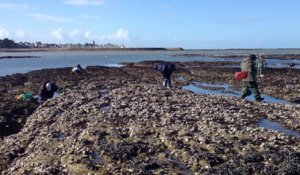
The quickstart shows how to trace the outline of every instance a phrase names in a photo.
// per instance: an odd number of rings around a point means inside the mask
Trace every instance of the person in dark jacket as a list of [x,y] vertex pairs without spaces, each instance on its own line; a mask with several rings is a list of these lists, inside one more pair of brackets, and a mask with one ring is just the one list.
[[176,68],[175,64],[168,62],[164,62],[159,64],[154,65],[154,69],[161,72],[163,76],[164,82],[163,81],[163,86],[166,87],[170,88],[172,85],[171,80],[171,76],[173,72]]
[[248,74],[247,78],[243,79],[242,82],[241,95],[241,99],[243,99],[247,96],[251,95],[251,90],[257,102],[258,101],[262,101],[264,98],[261,97],[260,94],[256,80],[256,75],[257,71],[255,65],[256,55],[252,54],[251,54],[243,60],[241,64],[241,71],[245,71],[249,73]]
[[39,95],[41,97],[41,101],[46,101],[48,99],[53,97],[55,92],[58,90],[58,86],[56,84],[48,82],[44,83],[40,90]]
[[289,65],[291,69],[295,69],[294,68],[296,64],[294,63],[289,63],[291,64],[287,64]]

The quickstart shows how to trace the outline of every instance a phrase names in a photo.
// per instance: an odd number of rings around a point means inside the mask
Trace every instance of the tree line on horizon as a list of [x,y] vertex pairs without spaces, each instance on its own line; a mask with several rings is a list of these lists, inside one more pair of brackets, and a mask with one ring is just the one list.
[[16,43],[14,42],[16,41],[6,38],[2,39],[0,39],[0,48],[25,48],[27,47],[22,47]]

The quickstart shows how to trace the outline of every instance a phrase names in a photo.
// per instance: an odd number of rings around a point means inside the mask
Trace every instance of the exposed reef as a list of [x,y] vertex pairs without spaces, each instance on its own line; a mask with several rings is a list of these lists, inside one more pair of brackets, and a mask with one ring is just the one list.
[[[5,174],[155,174],[300,174],[300,138],[262,127],[258,124],[263,119],[280,122],[286,128],[300,133],[300,104],[275,104],[252,102],[234,97],[227,97],[220,95],[213,95],[195,94],[181,87],[194,81],[214,83],[227,82],[237,89],[241,84],[232,78],[236,68],[213,67],[202,62],[176,62],[177,69],[172,76],[174,87],[170,89],[163,88],[160,74],[152,69],[153,65],[157,61],[146,61],[138,63],[129,63],[125,66],[120,68],[111,68],[99,66],[88,66],[84,74],[76,75],[70,73],[71,68],[48,69],[10,76],[0,77],[0,90],[3,97],[0,102],[1,106],[0,121],[0,173]],[[299,97],[299,90],[300,70],[292,69],[266,69],[264,79],[259,79],[259,85],[264,93],[288,100]],[[36,94],[41,84],[46,80],[54,82],[64,90],[58,97],[49,100],[38,106],[34,101],[16,101],[14,97],[24,91]],[[181,75],[185,78],[178,79]]]
[[[234,54],[236,55],[227,55],[209,54],[174,54],[173,57],[202,57],[219,58],[243,58],[249,55],[246,54],[240,55]],[[265,54],[263,55],[265,59],[285,59],[292,60],[294,59],[299,60],[300,58],[300,54],[279,54],[275,55],[269,54]]]
[[0,59],[6,59],[19,58],[42,58],[39,56],[0,56]]

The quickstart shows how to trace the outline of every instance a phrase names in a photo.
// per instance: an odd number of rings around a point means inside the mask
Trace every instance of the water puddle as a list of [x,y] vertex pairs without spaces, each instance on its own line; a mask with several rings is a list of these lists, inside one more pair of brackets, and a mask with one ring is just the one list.
[[181,76],[176,79],[180,81],[185,81],[185,79],[183,75],[181,75]]
[[110,107],[112,106],[109,105],[101,107],[101,111],[102,110],[106,112],[107,112],[112,108]]
[[[291,68],[288,64],[274,63],[276,64],[271,64],[267,65],[266,69],[267,68],[275,68],[279,69],[284,68]],[[217,65],[218,66],[211,66],[213,67],[228,68],[240,68],[240,65],[225,65],[221,66]],[[300,65],[296,65],[295,64],[294,69],[300,69]]]
[[184,68],[188,70],[190,74],[194,74],[195,73],[191,70],[189,66],[188,67],[186,64]]
[[[225,83],[213,84],[198,82],[192,82],[192,83],[186,86],[183,86],[183,89],[190,91],[197,94],[219,95],[228,96],[233,96],[239,98],[240,96],[240,92],[231,88],[232,86],[229,84]],[[264,99],[264,102],[273,103],[285,103],[283,104],[289,103],[288,101],[276,98],[270,96],[265,94],[261,94],[261,95]],[[255,99],[253,95],[249,96],[245,98],[250,101],[254,101]]]
[[109,96],[109,92],[108,89],[100,89],[99,91],[102,97],[108,97]]
[[264,119],[260,120],[258,125],[261,127],[268,129],[274,130],[277,131],[282,132],[287,135],[290,136],[294,136],[298,138],[300,138],[300,133],[299,133],[295,131],[284,128],[280,123],[271,121],[267,119]]
[[178,169],[179,172],[178,173],[182,175],[189,175],[194,174],[185,164],[181,162],[174,156],[173,156],[169,150],[165,150],[165,152],[164,152],[167,157],[169,157],[169,159],[172,163],[173,164],[177,167],[178,167],[179,171]]
[[119,68],[125,66],[121,64],[116,64],[110,63],[112,64],[107,64],[104,66],[111,67],[118,67]]
[[100,164],[101,162],[100,156],[94,151],[92,151],[90,155],[91,159],[91,162],[95,164]]
[[60,141],[63,141],[64,140],[66,136],[65,133],[59,132],[61,133],[54,133],[54,138],[56,138]]

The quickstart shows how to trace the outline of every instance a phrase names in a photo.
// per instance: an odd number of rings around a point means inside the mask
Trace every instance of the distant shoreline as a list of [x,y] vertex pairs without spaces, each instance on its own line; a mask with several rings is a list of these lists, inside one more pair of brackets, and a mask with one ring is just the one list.
[[0,59],[6,59],[19,58],[42,58],[39,56],[0,56]]
[[[234,48],[226,49],[193,49],[173,48],[153,47],[151,48],[0,48],[0,53],[19,52],[69,52],[71,51],[76,52],[85,51],[89,52],[104,51],[137,51],[135,52],[144,51],[212,51],[210,52],[219,51],[254,51],[263,50],[283,50],[287,51],[292,50],[297,48],[278,48],[270,49],[252,48],[246,49],[240,48],[232,49]],[[234,53],[230,54],[226,54],[210,53],[209,54],[203,53],[177,53],[170,56],[175,57],[202,57],[225,58],[242,58],[248,55],[248,53],[241,54],[241,53],[234,54]],[[288,51],[287,53],[277,54],[268,53],[263,54],[265,59],[286,59],[291,60],[295,59],[298,60],[300,59],[300,55],[299,53],[295,54],[290,54]],[[6,56],[0,56],[0,59],[19,58],[40,58],[40,56],[28,56],[24,55],[20,56],[13,56],[10,55]]]
[[53,52],[70,51],[180,51],[185,50],[182,48],[0,48],[0,52]]

